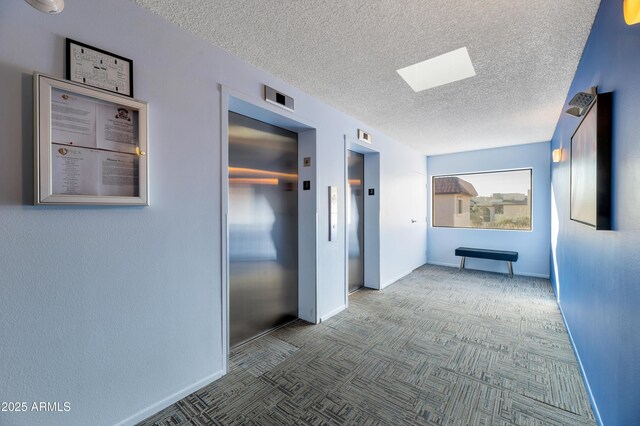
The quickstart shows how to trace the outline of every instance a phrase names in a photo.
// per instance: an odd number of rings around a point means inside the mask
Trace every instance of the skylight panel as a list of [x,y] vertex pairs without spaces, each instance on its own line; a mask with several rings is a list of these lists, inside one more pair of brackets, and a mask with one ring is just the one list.
[[475,71],[466,47],[458,49],[404,68],[397,70],[398,73],[416,93],[428,89],[472,77],[476,75]]

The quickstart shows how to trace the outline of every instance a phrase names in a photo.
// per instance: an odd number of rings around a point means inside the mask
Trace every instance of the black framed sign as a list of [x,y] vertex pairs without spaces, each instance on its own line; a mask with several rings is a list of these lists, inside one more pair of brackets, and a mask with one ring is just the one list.
[[599,230],[611,230],[611,195],[612,111],[612,93],[602,93],[597,95],[596,101],[585,115],[571,138],[570,189],[570,219],[581,223]]
[[66,38],[66,78],[72,81],[81,83],[126,96],[133,97],[133,64],[132,60],[114,54],[71,39]]

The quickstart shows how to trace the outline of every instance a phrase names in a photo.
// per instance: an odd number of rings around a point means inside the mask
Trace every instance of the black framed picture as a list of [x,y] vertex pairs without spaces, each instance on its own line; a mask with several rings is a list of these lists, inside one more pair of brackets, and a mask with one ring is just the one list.
[[611,230],[611,152],[612,134],[611,130],[612,108],[612,93],[603,93],[597,95],[596,100],[587,112],[571,138],[570,191],[570,219],[600,230]]
[[126,96],[133,97],[133,61],[123,57],[85,44],[71,39],[66,38],[66,79]]

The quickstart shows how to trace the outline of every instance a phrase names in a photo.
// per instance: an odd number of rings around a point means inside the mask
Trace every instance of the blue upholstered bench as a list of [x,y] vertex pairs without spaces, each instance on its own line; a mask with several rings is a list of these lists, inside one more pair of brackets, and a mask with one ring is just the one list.
[[518,252],[510,251],[494,250],[474,248],[460,247],[455,250],[455,256],[461,256],[460,270],[464,269],[466,257],[496,260],[507,261],[509,270],[509,277],[513,277],[512,262],[516,262],[518,259]]

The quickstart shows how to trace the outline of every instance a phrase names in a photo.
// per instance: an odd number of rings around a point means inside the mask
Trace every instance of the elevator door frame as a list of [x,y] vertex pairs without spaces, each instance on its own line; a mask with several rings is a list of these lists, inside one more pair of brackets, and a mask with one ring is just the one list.
[[[343,206],[347,206],[348,168],[348,150],[364,155],[364,257],[364,288],[380,290],[380,166],[380,154],[376,147],[359,141],[345,134],[344,139],[344,177]],[[349,238],[347,218],[345,213],[343,226],[345,230],[344,247],[345,258],[344,265],[344,296],[345,306],[348,307],[349,289],[349,251]],[[369,195],[369,189],[374,189],[374,195]]]
[[[220,177],[222,182],[221,195],[221,216],[222,220],[221,239],[221,319],[222,323],[221,344],[223,351],[223,373],[228,373],[230,345],[229,340],[229,231],[228,227],[229,193],[228,169],[229,163],[229,142],[228,138],[229,112],[233,112],[294,132],[298,134],[298,318],[314,324],[319,323],[317,278],[318,250],[318,201],[317,174],[316,125],[294,114],[271,105],[260,99],[252,97],[225,86],[221,86],[221,127]],[[311,190],[303,190],[303,183],[306,179],[311,181]],[[311,166],[303,167],[304,157],[311,157]]]

